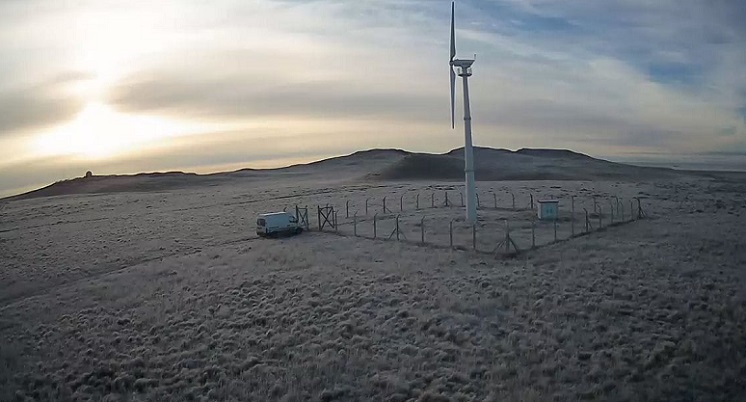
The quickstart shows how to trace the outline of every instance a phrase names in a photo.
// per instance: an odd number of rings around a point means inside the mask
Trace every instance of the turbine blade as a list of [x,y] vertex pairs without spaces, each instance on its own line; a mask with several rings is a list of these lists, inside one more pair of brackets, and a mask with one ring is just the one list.
[[452,4],[451,25],[450,51],[450,62],[451,60],[452,62],[456,55],[455,32],[455,0]]
[[451,113],[452,129],[455,129],[455,92],[456,74],[451,65],[450,72],[450,86],[451,94],[450,92],[451,97],[450,101],[451,109]]

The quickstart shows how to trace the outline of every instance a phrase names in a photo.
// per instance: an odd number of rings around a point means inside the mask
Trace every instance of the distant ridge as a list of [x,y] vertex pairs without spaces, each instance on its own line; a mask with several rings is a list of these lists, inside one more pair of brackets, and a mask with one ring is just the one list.
[[102,193],[160,191],[170,188],[179,187],[190,182],[204,180],[209,176],[201,176],[194,173],[188,173],[177,171],[163,172],[139,173],[131,175],[109,175],[85,177],[81,177],[59,181],[36,190],[6,198],[8,200],[56,196],[75,194],[89,194]]
[[[534,180],[650,180],[679,177],[683,174],[667,168],[644,168],[616,163],[594,158],[587,155],[568,150],[554,149],[532,149],[526,148],[515,151],[482,147],[474,147],[476,181]],[[371,180],[462,180],[464,176],[463,148],[458,148],[441,155],[427,154],[411,154],[379,171],[370,174],[365,177]]]
[[[237,180],[277,180],[293,178],[315,181],[416,181],[420,180],[443,181],[461,181],[464,176],[463,148],[457,148],[443,154],[414,153],[399,149],[371,149],[308,163],[273,169],[241,169],[230,172],[213,173],[204,175],[179,171],[84,177],[60,181],[30,192],[7,198],[8,200],[76,194],[100,194],[104,193],[165,191],[196,186],[214,185]],[[641,181],[676,178],[689,173],[663,168],[640,167],[600,160],[587,155],[564,149],[536,149],[526,148],[515,151],[475,146],[475,173],[477,181],[522,180],[618,180]]]
[[574,151],[563,149],[544,149],[523,148],[514,152],[519,154],[535,156],[540,157],[563,158],[593,159],[595,159],[585,154],[579,153]]

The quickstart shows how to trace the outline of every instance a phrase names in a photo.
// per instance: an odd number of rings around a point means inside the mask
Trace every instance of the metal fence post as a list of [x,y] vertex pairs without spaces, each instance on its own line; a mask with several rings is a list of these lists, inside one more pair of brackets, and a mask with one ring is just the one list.
[[383,199],[382,212],[383,213],[385,214],[387,212],[386,203],[386,198],[384,195]]
[[334,223],[335,232],[338,232],[338,218],[337,220],[338,215],[338,211],[335,210],[333,213],[333,217]]
[[356,211],[353,217],[353,220],[354,236],[357,237],[357,213]]
[[450,247],[453,248],[453,219],[452,219],[449,224],[449,229]]
[[571,196],[571,236],[575,236],[575,222],[574,224],[575,218],[575,206],[574,199],[575,201],[575,196]]
[[377,213],[375,213],[373,219],[373,238],[376,239],[377,235]]
[[477,204],[477,208],[481,208],[480,198],[478,194],[479,193],[475,193],[476,200]]
[[365,215],[368,216],[368,208],[369,200],[370,199],[366,198],[365,203]]
[[346,203],[346,218],[349,218],[349,200],[347,200]]
[[512,201],[512,209],[514,210],[516,209],[515,198],[515,194],[513,193],[511,193]]
[[399,215],[397,215],[396,218],[395,228],[396,230],[396,238],[398,242],[399,240],[400,231],[399,226]]
[[[535,235],[536,221],[532,219],[531,224],[531,228],[532,244],[532,248],[536,248]],[[507,220],[506,221],[507,223]],[[507,250],[506,251],[507,253]]]
[[459,192],[461,201],[461,205],[463,208],[465,204],[464,203],[464,196],[462,192]]
[[506,218],[506,228],[505,233],[506,231],[505,246],[505,253],[508,254],[510,253],[510,227],[509,222]]
[[534,199],[533,194],[530,194],[530,208],[533,212],[534,208]]
[[[618,196],[613,196],[614,200],[615,198],[615,203],[617,216],[621,215],[620,214],[620,212],[619,208],[620,202]],[[623,221],[623,219],[620,220]]]
[[306,230],[309,230],[310,224],[310,220],[308,217],[308,207],[306,204],[304,211],[305,218],[305,222]]
[[403,201],[404,195],[401,195],[400,200],[400,211],[403,211]]
[[423,216],[421,220],[421,243],[424,244],[425,244],[425,230],[424,223],[425,217]]
[[498,208],[497,199],[496,193],[493,192],[494,208],[495,209],[497,209]]
[[435,197],[434,199],[435,194],[433,191],[431,194],[431,207],[434,208],[435,208]]
[[473,249],[476,250],[477,248],[477,244],[476,240],[477,238],[476,232],[477,234],[476,228],[476,224],[475,222],[472,226],[473,245]]
[[416,210],[419,210],[420,209],[419,200],[420,195],[418,192],[416,195]]
[[585,214],[585,233],[588,233],[590,225],[589,216],[588,210],[584,208]]
[[638,209],[638,213],[637,214],[638,220],[642,218],[643,217],[643,213],[641,205],[641,199],[639,198],[637,198]]
[[449,207],[449,202],[448,191],[446,191],[448,190],[444,191],[445,195],[445,206],[448,207]]

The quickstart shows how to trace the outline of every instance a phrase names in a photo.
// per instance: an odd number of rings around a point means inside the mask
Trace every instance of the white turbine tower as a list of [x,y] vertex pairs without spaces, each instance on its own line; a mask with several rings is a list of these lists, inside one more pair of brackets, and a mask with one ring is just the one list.
[[456,54],[455,37],[455,2],[452,2],[451,27],[450,54],[450,78],[451,100],[451,112],[452,128],[455,128],[455,95],[456,73],[454,68],[458,68],[458,75],[463,78],[464,105],[465,139],[464,153],[465,165],[466,209],[466,221],[471,224],[475,224],[477,219],[476,197],[474,167],[474,161],[472,141],[470,108],[468,82],[468,77],[472,75],[471,67],[475,60],[463,59],[455,59]]

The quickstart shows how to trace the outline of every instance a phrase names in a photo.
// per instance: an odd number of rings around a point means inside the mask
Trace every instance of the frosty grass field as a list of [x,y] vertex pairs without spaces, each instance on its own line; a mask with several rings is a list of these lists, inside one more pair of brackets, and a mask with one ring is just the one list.
[[[671,400],[740,400],[746,395],[746,185],[693,180],[664,183],[569,182],[479,182],[480,194],[498,193],[503,206],[509,205],[509,192],[514,192],[524,208],[529,195],[560,197],[562,211],[567,214],[570,195],[578,196],[578,210],[590,207],[590,195],[597,194],[606,210],[609,196],[645,196],[646,219],[550,245],[546,227],[538,248],[511,258],[416,244],[423,215],[430,241],[446,245],[449,219],[463,217],[461,207],[414,210],[413,196],[420,192],[422,206],[430,206],[429,193],[458,185],[425,183],[310,187],[288,182],[279,187],[260,182],[164,192],[56,197],[10,202],[3,211],[0,226],[0,400],[211,401],[332,401]],[[256,239],[254,225],[256,213],[308,204],[313,228],[316,224],[315,207],[329,203],[339,208],[341,235],[313,232],[276,240]],[[395,215],[400,213],[409,243],[352,237],[351,219],[345,218],[345,200],[361,215],[365,198],[371,198],[371,216],[386,195],[395,213],[382,221],[380,233],[387,238]],[[518,244],[529,246],[528,214],[500,210],[482,212],[487,221],[480,229],[480,248],[487,250],[503,236],[501,218],[514,219]],[[457,243],[468,249],[471,233],[458,223]],[[361,218],[360,235],[371,236],[370,216]],[[405,212],[399,212],[399,195],[408,194]],[[561,238],[569,236],[568,222],[561,223]],[[483,195],[482,204],[492,205],[492,197]]]

